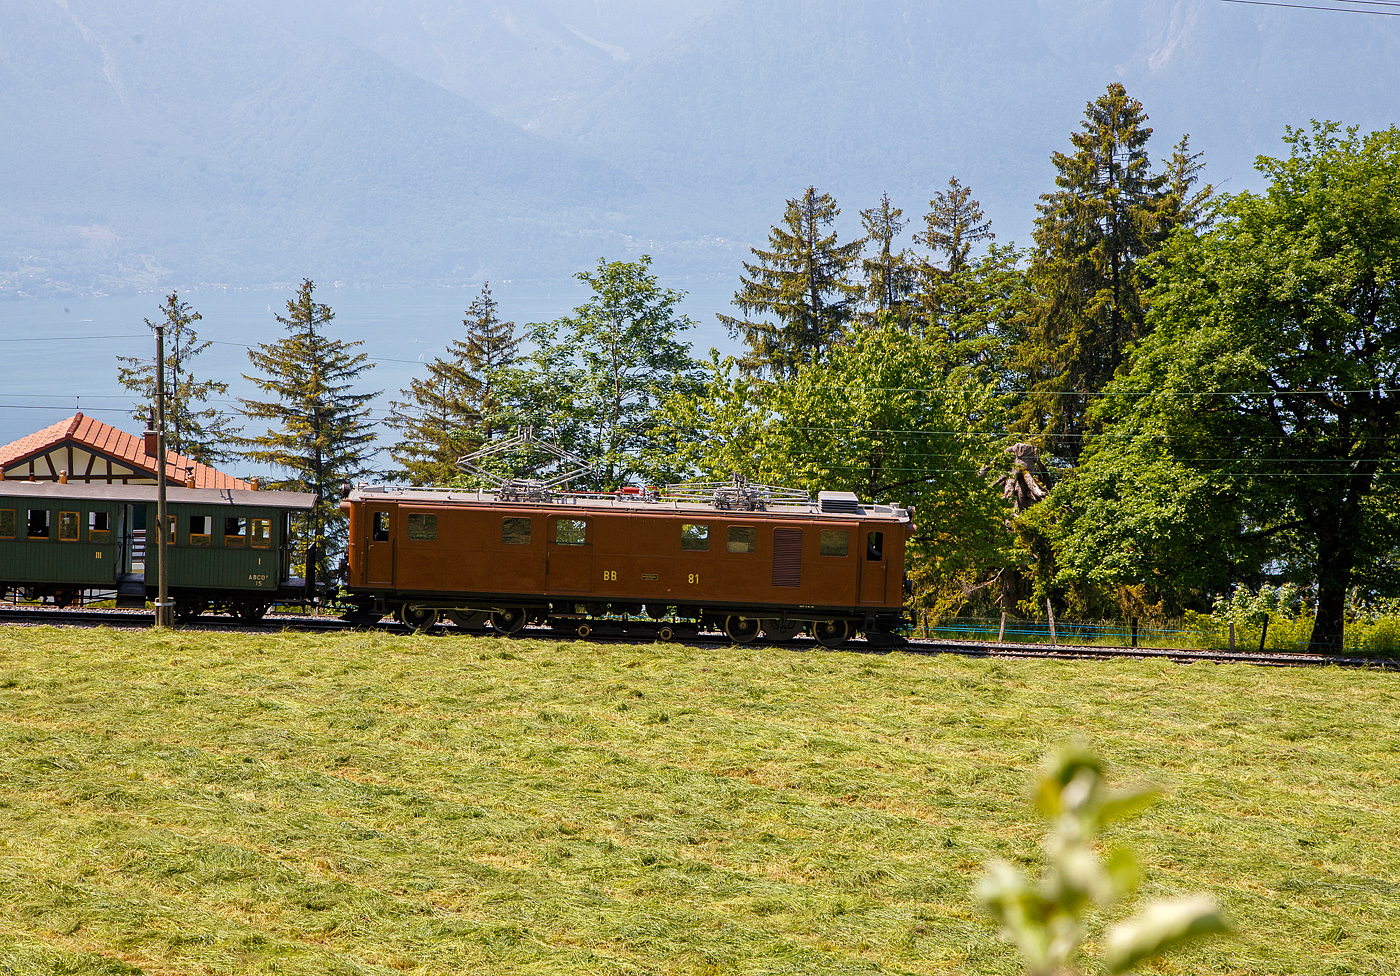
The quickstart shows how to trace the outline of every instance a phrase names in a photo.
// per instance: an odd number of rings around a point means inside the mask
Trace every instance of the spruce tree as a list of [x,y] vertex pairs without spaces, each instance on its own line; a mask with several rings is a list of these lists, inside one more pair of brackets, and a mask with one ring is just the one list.
[[353,393],[353,385],[372,364],[365,353],[351,352],[363,343],[332,339],[324,331],[335,316],[330,307],[314,301],[314,283],[307,278],[287,305],[287,316],[276,316],[288,333],[283,339],[248,350],[250,362],[261,374],[245,377],[271,398],[266,400],[240,399],[240,412],[249,419],[268,422],[270,428],[262,436],[237,438],[246,459],[282,469],[287,476],[269,483],[272,488],[309,492],[317,499],[302,528],[302,541],[308,545],[308,578],[322,575],[325,557],[345,543],[345,520],[338,507],[339,487],[369,474],[375,436],[370,422],[368,404],[378,393]]
[[[752,249],[758,263],[744,262],[744,270],[734,302],[746,317],[717,315],[733,338],[743,338],[748,352],[738,361],[746,371],[784,378],[793,376],[802,365],[821,360],[832,345],[839,341],[865,289],[849,280],[865,242],[859,240],[840,245],[834,231],[827,230],[840,212],[833,197],[809,186],[802,196],[788,201],[783,223],[770,231],[770,250]],[[776,322],[747,318],[756,314],[776,318]]]
[[499,433],[503,425],[494,388],[496,371],[512,363],[520,341],[514,337],[514,323],[500,321],[488,282],[469,308],[463,321],[467,337],[451,342],[446,355],[428,363],[428,378],[413,379],[401,393],[405,400],[392,402],[387,424],[400,432],[401,438],[389,453],[402,468],[401,475],[414,485],[448,484],[461,473],[456,461]]
[[906,251],[895,252],[894,242],[907,224],[900,208],[894,207],[886,192],[877,206],[861,211],[862,224],[866,233],[865,241],[875,247],[875,256],[861,259],[865,277],[865,300],[873,314],[868,317],[877,322],[883,315],[891,315],[901,328],[908,329],[910,314],[910,296],[915,286],[915,273]]
[[930,211],[925,217],[925,230],[914,239],[933,252],[933,260],[925,262],[923,269],[926,277],[951,278],[967,267],[973,246],[994,240],[995,236],[980,207],[980,203],[971,197],[971,188],[963,185],[956,177],[951,177],[948,191],[938,191],[929,202]]
[[[974,261],[971,254],[974,246],[993,243],[995,236],[970,188],[952,176],[947,190],[935,193],[924,219],[925,228],[914,240],[929,249],[930,254],[918,263],[918,288],[915,296],[924,330],[930,337],[953,346],[976,337],[988,318],[980,314],[989,304],[984,272],[1005,272],[1008,254],[993,251],[995,259],[989,266],[985,260]],[[1011,264],[1015,264],[1015,255],[1010,254]]]
[[[189,363],[212,343],[200,340],[192,325],[203,317],[173,291],[160,308],[164,317],[165,341],[167,449],[199,463],[214,466],[227,460],[232,456],[226,445],[237,431],[227,412],[214,407],[200,407],[211,397],[227,394],[229,384],[211,380],[200,380],[193,373]],[[119,357],[118,378],[122,386],[138,394],[141,399],[134,405],[133,418],[145,423],[156,395],[155,358]],[[145,323],[154,331],[156,324],[145,318]]]
[[1034,234],[1036,246],[1031,269],[1037,304],[1020,357],[1031,387],[1020,421],[1025,430],[1041,433],[1049,450],[1071,464],[1077,461],[1088,426],[1086,412],[1089,401],[1115,374],[1133,345],[1145,335],[1144,291],[1152,284],[1142,260],[1157,249],[1184,216],[1183,200],[1189,200],[1197,166],[1182,142],[1175,172],[1178,186],[1171,188],[1172,172],[1153,173],[1146,146],[1152,133],[1141,103],[1130,97],[1120,83],[1111,83],[1105,93],[1088,106],[1080,131],[1072,134],[1073,154],[1053,153],[1057,191],[1042,196]]

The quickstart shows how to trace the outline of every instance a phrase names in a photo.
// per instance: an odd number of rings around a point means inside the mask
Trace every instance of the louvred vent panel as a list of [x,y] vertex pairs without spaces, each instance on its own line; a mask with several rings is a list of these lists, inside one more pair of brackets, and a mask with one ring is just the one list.
[[780,528],[774,530],[772,581],[773,586],[790,587],[799,587],[801,583],[802,533],[800,529]]

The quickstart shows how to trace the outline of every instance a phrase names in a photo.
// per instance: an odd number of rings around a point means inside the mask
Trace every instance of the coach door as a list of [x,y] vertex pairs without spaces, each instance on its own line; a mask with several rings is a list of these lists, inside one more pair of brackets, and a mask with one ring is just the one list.
[[593,563],[592,558],[593,544],[591,519],[562,515],[556,515],[549,518],[547,526],[546,559],[546,587],[551,592],[586,592],[591,588]]
[[860,597],[862,603],[881,604],[886,603],[887,582],[889,559],[886,551],[887,533],[880,530],[871,530],[867,527],[864,534],[863,557],[861,563]]
[[384,510],[376,511],[371,509],[368,514],[368,538],[366,542],[366,571],[365,584],[372,586],[392,586],[394,577],[394,547],[392,510]]

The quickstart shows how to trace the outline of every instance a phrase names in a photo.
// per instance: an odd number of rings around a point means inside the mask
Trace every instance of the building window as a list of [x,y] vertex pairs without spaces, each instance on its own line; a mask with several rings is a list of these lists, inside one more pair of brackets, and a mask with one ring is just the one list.
[[88,521],[89,525],[88,536],[90,542],[101,543],[107,543],[111,542],[110,513],[94,511],[89,513]]
[[437,514],[427,514],[415,513],[408,515],[407,526],[407,532],[409,540],[424,541],[435,541],[437,533]]
[[252,548],[267,549],[271,547],[271,521],[263,519],[251,519],[250,524],[250,543]]
[[820,534],[820,555],[825,556],[846,557],[849,551],[849,530],[822,530]]
[[223,546],[241,548],[247,545],[247,520],[239,517],[225,517]]
[[587,524],[586,520],[576,519],[561,519],[556,521],[555,543],[561,545],[580,546],[586,544],[586,530]]
[[503,519],[502,528],[502,540],[503,544],[522,545],[529,545],[531,541],[531,519],[527,518],[509,517]]
[[371,541],[376,542],[384,542],[389,541],[390,536],[389,529],[389,513],[384,511],[373,512]]
[[709,543],[708,538],[709,526],[704,524],[681,524],[681,547],[683,551],[709,551]]
[[727,537],[727,552],[732,553],[752,553],[756,551],[757,530],[753,527],[729,526]]
[[15,510],[0,509],[0,539],[14,539],[16,531],[16,515]]
[[50,514],[48,510],[40,509],[29,509],[28,513],[27,528],[27,537],[33,539],[48,539],[50,535]]
[[871,532],[868,534],[867,549],[867,559],[870,561],[881,561],[883,558],[883,532]]
[[192,546],[207,547],[211,545],[212,524],[213,518],[207,515],[193,515],[188,517],[188,544]]
[[80,512],[59,512],[59,541],[78,541],[80,532]]

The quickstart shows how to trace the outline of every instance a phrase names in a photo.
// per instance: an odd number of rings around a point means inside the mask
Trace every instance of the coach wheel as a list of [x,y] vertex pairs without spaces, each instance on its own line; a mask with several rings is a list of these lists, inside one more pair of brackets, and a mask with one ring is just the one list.
[[405,625],[416,630],[427,630],[436,624],[438,619],[438,612],[436,608],[428,607],[405,605],[402,611],[402,617]]
[[269,607],[267,603],[257,602],[247,602],[239,604],[237,611],[238,618],[244,623],[255,624],[262,620]]
[[850,633],[850,627],[848,622],[843,620],[828,620],[813,624],[813,635],[821,645],[832,648],[838,647],[847,641]]
[[523,628],[525,621],[525,611],[521,608],[509,608],[509,609],[493,611],[490,618],[493,628],[499,633],[506,635],[512,635],[517,633]]
[[201,599],[187,598],[175,600],[175,618],[183,620],[196,618],[203,613],[207,606],[207,601]]
[[663,626],[657,630],[657,638],[663,642],[669,642],[673,640],[675,635],[673,629],[669,626]]
[[760,621],[756,618],[731,615],[726,618],[724,626],[724,632],[735,644],[746,644],[752,642],[758,634]]
[[577,625],[576,632],[577,636],[581,638],[587,638],[591,633],[591,628],[589,624],[584,622]]
[[778,642],[789,642],[801,633],[803,625],[796,621],[781,622],[776,618],[768,618],[761,621],[763,636],[768,640]]

